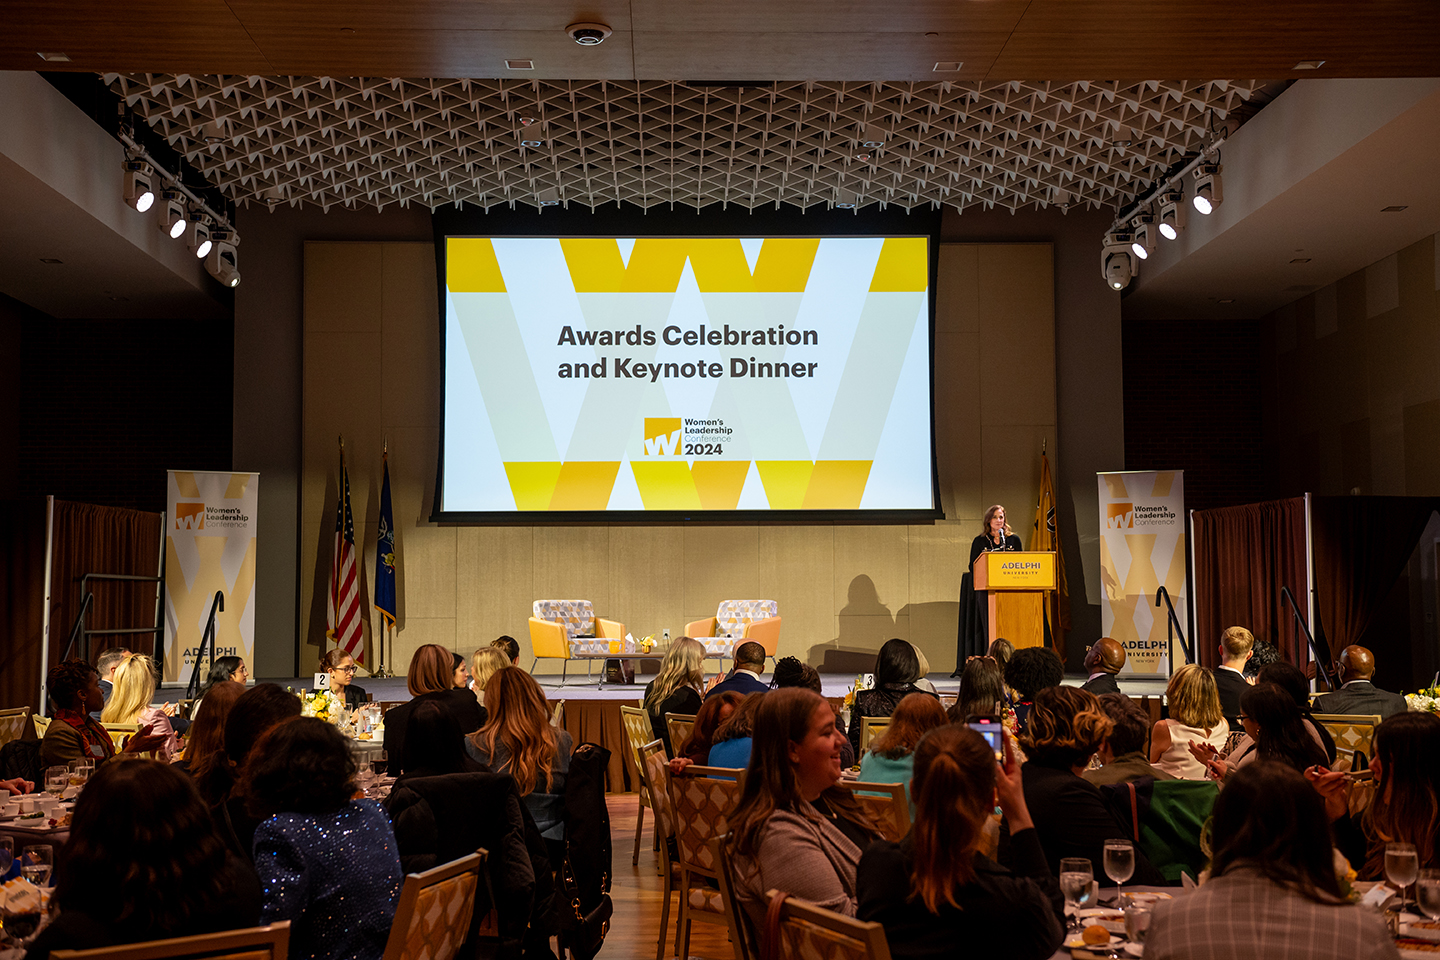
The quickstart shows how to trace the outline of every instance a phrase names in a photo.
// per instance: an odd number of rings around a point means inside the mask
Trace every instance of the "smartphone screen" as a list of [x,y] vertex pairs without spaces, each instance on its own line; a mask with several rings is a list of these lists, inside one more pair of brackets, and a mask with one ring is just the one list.
[[992,718],[976,716],[971,716],[967,721],[967,726],[980,734],[995,753],[997,761],[1003,764],[1004,760],[1004,748],[1002,736],[1003,725]]

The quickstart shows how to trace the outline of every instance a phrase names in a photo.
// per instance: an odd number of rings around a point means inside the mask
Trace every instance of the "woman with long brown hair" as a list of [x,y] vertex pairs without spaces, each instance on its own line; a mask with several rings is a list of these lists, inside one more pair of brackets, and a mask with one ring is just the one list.
[[174,765],[198,779],[205,775],[214,763],[225,761],[224,737],[225,723],[234,704],[245,692],[245,683],[225,679],[212,685],[204,700],[200,704],[190,729],[183,758]]
[[[879,841],[868,848],[860,860],[857,876],[860,920],[883,923],[892,956],[899,958],[954,957],[959,943],[971,955],[1040,960],[1053,954],[1063,940],[1063,899],[1045,857],[1025,803],[1020,764],[1007,734],[1005,766],[996,763],[993,750],[977,732],[957,723],[929,731],[915,749],[913,787],[915,814],[912,832],[899,842]],[[1011,826],[1014,873],[981,854],[985,824],[997,802]]]
[[695,724],[686,740],[677,748],[676,757],[696,764],[705,765],[718,730],[733,714],[743,699],[737,691],[726,691],[703,702],[696,716]]
[[892,713],[889,724],[869,746],[860,763],[859,781],[871,783],[904,783],[913,811],[914,801],[910,789],[916,744],[932,729],[946,725],[949,721],[946,710],[937,699],[923,693],[914,693],[903,698]]
[[840,776],[840,739],[832,706],[821,696],[805,688],[785,688],[761,696],[755,711],[753,748],[742,793],[729,820],[739,899],[758,928],[764,917],[767,890],[778,889],[840,913],[854,917],[856,909],[855,873],[862,849],[877,838],[872,824],[849,791],[837,786]]
[[428,643],[418,648],[412,657],[407,676],[407,687],[413,699],[389,710],[384,717],[385,738],[384,748],[389,758],[390,772],[396,775],[404,772],[404,739],[410,714],[420,702],[435,701],[452,713],[464,734],[472,733],[483,725],[486,715],[473,691],[454,687],[455,667],[453,654],[446,647]]

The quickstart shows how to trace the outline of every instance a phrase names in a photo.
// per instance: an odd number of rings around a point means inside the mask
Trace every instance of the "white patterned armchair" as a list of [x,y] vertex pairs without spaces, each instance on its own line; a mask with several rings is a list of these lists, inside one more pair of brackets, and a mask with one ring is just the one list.
[[557,658],[567,661],[561,672],[563,686],[569,659],[587,659],[587,682],[592,660],[626,656],[638,656],[634,641],[626,640],[626,626],[621,623],[596,617],[589,600],[537,600],[533,604],[529,625],[533,651],[532,674],[539,658]]
[[687,624],[685,635],[698,640],[705,646],[706,658],[733,659],[735,646],[746,641],[752,641],[762,644],[768,658],[776,655],[781,623],[777,602],[772,600],[725,600],[720,603],[715,616]]

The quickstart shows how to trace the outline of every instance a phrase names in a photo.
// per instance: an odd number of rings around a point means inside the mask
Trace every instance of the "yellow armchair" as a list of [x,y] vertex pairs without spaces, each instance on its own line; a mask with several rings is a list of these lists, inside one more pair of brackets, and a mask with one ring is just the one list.
[[759,642],[765,649],[767,657],[776,657],[782,617],[778,616],[778,603],[772,600],[727,600],[720,603],[716,616],[690,622],[686,627],[685,635],[698,640],[705,646],[707,658],[733,658],[735,645],[747,641]]
[[633,641],[626,641],[626,628],[623,623],[595,616],[589,600],[539,600],[534,602],[529,624],[533,656],[532,671],[540,658],[554,658],[566,662],[561,672],[564,686],[569,660],[584,658],[587,662],[587,682],[591,675],[592,660],[638,654]]

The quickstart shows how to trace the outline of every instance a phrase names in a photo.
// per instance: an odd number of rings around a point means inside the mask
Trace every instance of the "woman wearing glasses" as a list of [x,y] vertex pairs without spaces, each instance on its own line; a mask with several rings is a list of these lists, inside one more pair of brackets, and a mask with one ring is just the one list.
[[322,656],[319,666],[321,671],[329,674],[331,692],[337,696],[344,696],[346,709],[353,709],[367,702],[367,694],[365,690],[352,682],[357,669],[352,656],[337,648],[328,651]]

